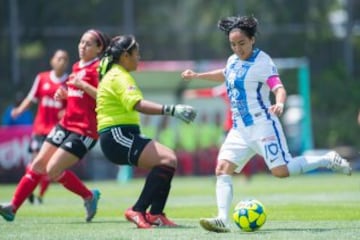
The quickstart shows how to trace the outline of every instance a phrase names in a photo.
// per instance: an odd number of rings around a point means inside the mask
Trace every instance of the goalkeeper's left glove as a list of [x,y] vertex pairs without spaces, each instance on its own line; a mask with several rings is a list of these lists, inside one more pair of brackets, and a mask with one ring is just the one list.
[[178,118],[186,123],[190,123],[190,122],[194,121],[195,118],[197,114],[196,110],[191,106],[187,105],[177,104],[179,105],[164,105],[162,110],[162,114],[167,115],[173,116],[177,118]]

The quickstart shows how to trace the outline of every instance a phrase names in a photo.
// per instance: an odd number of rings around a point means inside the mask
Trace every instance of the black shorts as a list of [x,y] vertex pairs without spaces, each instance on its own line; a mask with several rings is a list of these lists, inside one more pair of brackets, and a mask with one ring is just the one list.
[[51,131],[48,135],[46,139],[46,141],[57,147],[61,148],[68,152],[72,153],[80,159],[84,157],[87,152],[94,147],[97,141],[97,140],[94,139],[90,137],[86,136],[67,130],[60,125],[58,123]]
[[119,165],[131,165],[138,166],[138,160],[142,152],[145,147],[151,141],[151,139],[141,135],[139,126],[135,125],[129,125],[125,126],[117,126],[111,127],[105,130],[100,132],[100,145],[103,152],[106,158],[112,162]]
[[32,135],[29,147],[29,152],[32,153],[38,153],[45,140],[47,136],[48,135]]

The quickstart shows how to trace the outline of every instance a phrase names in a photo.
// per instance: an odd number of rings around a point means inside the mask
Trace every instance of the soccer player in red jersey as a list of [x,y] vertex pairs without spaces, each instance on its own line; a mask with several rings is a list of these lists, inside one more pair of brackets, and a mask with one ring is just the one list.
[[[34,159],[38,153],[47,135],[58,122],[64,111],[66,104],[65,100],[57,101],[54,99],[54,95],[57,89],[65,84],[65,82],[68,78],[66,71],[69,61],[69,54],[64,50],[60,49],[55,51],[50,61],[52,69],[48,71],[40,72],[36,77],[31,89],[26,98],[22,101],[18,107],[14,108],[11,112],[12,118],[15,118],[21,114],[35,102],[38,103],[37,113],[35,118],[29,150],[32,154],[32,159]],[[45,175],[41,178],[40,185],[39,194],[37,197],[38,202],[41,203],[44,195],[49,185],[50,181],[48,177]],[[29,197],[30,202],[34,203],[34,196],[32,193]]]
[[55,100],[67,99],[67,103],[64,115],[60,121],[51,131],[48,135],[37,156],[33,161],[30,167],[20,181],[13,196],[11,203],[0,205],[0,213],[6,221],[14,221],[15,214],[25,200],[33,191],[44,174],[47,174],[51,180],[56,181],[61,184],[70,191],[82,197],[85,201],[86,217],[87,222],[91,221],[95,215],[100,194],[99,190],[89,190],[75,174],[67,169],[78,162],[95,144],[98,138],[95,108],[96,89],[98,84],[98,75],[97,68],[99,64],[99,59],[109,42],[109,38],[99,31],[91,29],[85,32],[82,36],[78,45],[78,51],[80,60],[74,64],[70,75],[65,87],[60,87],[55,94]]

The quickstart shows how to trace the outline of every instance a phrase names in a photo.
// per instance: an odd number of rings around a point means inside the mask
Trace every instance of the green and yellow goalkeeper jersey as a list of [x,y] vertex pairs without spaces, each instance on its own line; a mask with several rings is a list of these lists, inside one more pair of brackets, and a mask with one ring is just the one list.
[[140,117],[138,112],[134,108],[135,104],[144,98],[143,97],[142,93],[138,88],[134,79],[123,67],[117,64],[113,64],[110,70],[104,76],[99,84],[97,92],[96,106],[97,118],[97,129],[99,133],[103,130],[112,126],[125,125],[140,125]]

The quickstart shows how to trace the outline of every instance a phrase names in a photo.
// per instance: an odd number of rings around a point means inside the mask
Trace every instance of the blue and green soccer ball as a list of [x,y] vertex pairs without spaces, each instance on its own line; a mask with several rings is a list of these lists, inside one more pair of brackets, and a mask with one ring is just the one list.
[[236,206],[233,213],[233,219],[236,225],[242,230],[246,232],[250,232],[258,230],[261,226],[263,226],[266,221],[267,216],[266,213],[264,206],[260,201],[253,199],[249,200],[244,200],[239,202]]

